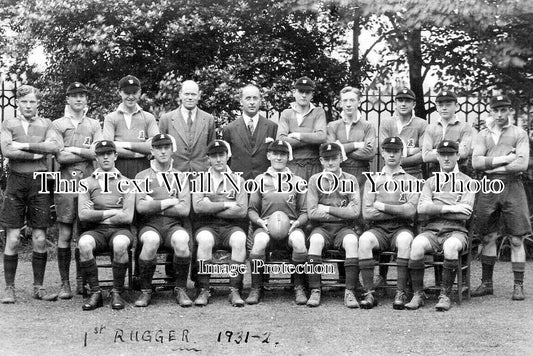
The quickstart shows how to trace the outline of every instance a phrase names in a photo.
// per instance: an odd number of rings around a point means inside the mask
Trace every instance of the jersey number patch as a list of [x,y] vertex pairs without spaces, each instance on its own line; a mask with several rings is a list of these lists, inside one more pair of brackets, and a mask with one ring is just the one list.
[[295,197],[294,195],[290,195],[287,200],[287,203],[290,204],[294,204],[295,202]]
[[399,202],[404,203],[408,202],[407,201],[406,193],[401,193],[400,197],[399,198]]
[[226,196],[226,198],[230,199],[234,199],[236,198],[236,194],[235,190],[230,190]]

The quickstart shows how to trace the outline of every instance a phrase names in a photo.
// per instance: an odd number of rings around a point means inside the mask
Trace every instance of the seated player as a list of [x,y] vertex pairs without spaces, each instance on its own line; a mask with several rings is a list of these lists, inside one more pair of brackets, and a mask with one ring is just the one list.
[[457,273],[457,265],[460,252],[468,247],[468,231],[465,225],[471,215],[476,194],[467,191],[462,192],[457,189],[452,190],[451,177],[446,182],[443,173],[454,174],[457,188],[462,181],[465,185],[472,179],[459,171],[457,165],[459,158],[459,145],[454,141],[445,140],[440,142],[437,148],[437,154],[441,172],[436,173],[442,178],[438,187],[435,175],[429,178],[424,185],[418,204],[418,213],[427,218],[427,224],[422,233],[416,236],[412,243],[409,262],[409,268],[414,294],[410,302],[405,304],[405,308],[411,310],[417,309],[424,304],[424,290],[423,286],[424,272],[424,255],[429,252],[444,251],[444,260],[442,286],[438,302],[435,307],[437,311],[446,311],[450,309],[451,303],[449,296]]
[[389,137],[384,139],[380,149],[385,165],[380,174],[374,174],[369,177],[364,187],[363,218],[369,223],[370,228],[362,234],[359,240],[359,263],[365,291],[365,297],[360,304],[362,308],[369,309],[377,304],[374,294],[374,269],[375,261],[373,257],[373,251],[397,251],[397,290],[393,305],[393,309],[403,309],[407,298],[406,292],[407,288],[408,266],[410,247],[414,236],[412,230],[413,222],[416,212],[419,194],[408,191],[410,187],[406,185],[403,192],[401,187],[394,191],[386,191],[391,181],[397,182],[399,186],[403,182],[414,181],[415,177],[406,173],[400,165],[403,147],[402,139],[398,137]]
[[523,184],[521,174],[527,170],[529,159],[529,145],[527,133],[521,128],[510,123],[511,109],[511,102],[507,96],[499,95],[492,98],[490,104],[494,121],[481,131],[475,140],[473,158],[473,168],[484,171],[487,178],[491,180],[498,179],[503,182],[504,190],[499,194],[493,192],[487,193],[479,192],[475,218],[475,225],[478,236],[482,237],[482,283],[471,294],[475,297],[493,294],[493,285],[492,276],[496,259],[498,232],[500,228],[500,216],[504,222],[504,233],[510,239],[512,270],[514,279],[514,287],[511,300],[524,300],[523,285],[526,256],[523,241],[525,236],[531,235],[531,226],[526,195]]
[[[138,173],[135,178],[139,181],[149,178],[150,184],[150,192],[141,192],[136,195],[136,209],[140,219],[139,242],[141,250],[138,261],[139,265],[141,294],[135,303],[137,307],[147,307],[151,301],[152,285],[152,279],[156,268],[155,261],[157,251],[161,245],[174,252],[173,265],[176,277],[176,286],[175,291],[177,303],[183,307],[191,306],[192,302],[186,294],[186,287],[190,264],[190,240],[189,235],[183,227],[183,219],[189,215],[190,209],[190,197],[188,179],[173,167],[172,157],[173,147],[171,136],[164,134],[157,134],[152,139],[152,146],[151,153],[154,158],[151,163],[151,167]],[[177,185],[176,178],[181,182],[182,186]]]
[[[246,214],[248,206],[247,195],[243,187],[243,179],[231,171],[227,164],[228,160],[231,155],[228,142],[221,140],[216,140],[208,146],[208,159],[211,166],[205,175],[198,177],[192,197],[193,210],[199,215],[195,222],[197,249],[197,259],[200,264],[197,280],[200,290],[194,304],[198,306],[208,305],[210,274],[208,270],[212,265],[212,252],[215,247],[220,248],[231,249],[231,256],[230,269],[236,273],[230,274],[230,290],[229,301],[233,306],[244,307],[244,302],[239,291],[242,285],[243,277],[242,270],[238,267],[244,264],[246,256],[246,235],[244,231],[246,224]],[[209,191],[204,193],[199,192],[203,180],[203,187],[209,187]]]
[[128,187],[129,180],[120,173],[115,167],[115,160],[117,159],[116,148],[113,141],[103,140],[98,142],[95,147],[96,160],[99,166],[90,177],[84,179],[79,183],[87,187],[87,192],[79,192],[78,203],[78,213],[80,221],[90,226],[81,235],[78,242],[80,253],[80,266],[83,278],[89,284],[90,292],[90,298],[83,306],[83,310],[93,310],[103,305],[103,298],[98,279],[98,271],[94,253],[111,249],[113,253],[112,265],[113,279],[112,300],[111,305],[112,309],[123,309],[126,303],[121,295],[124,288],[124,281],[128,265],[128,251],[134,242],[134,237],[130,230],[135,206],[135,195],[127,191],[120,192]]
[[[358,235],[354,232],[355,220],[360,214],[360,195],[358,183],[356,177],[343,171],[340,167],[343,157],[342,147],[336,143],[326,143],[321,145],[319,149],[320,159],[323,171],[312,176],[309,181],[307,197],[307,209],[310,221],[314,222],[314,228],[311,233],[309,239],[308,262],[314,266],[322,264],[322,252],[328,248],[344,249],[346,256],[345,264],[346,278],[346,285],[344,303],[348,308],[355,308],[359,306],[354,292],[356,287],[358,276]],[[321,275],[317,273],[308,274],[309,287],[311,291],[307,306],[312,307],[319,306],[321,297]],[[338,187],[334,186],[337,178]]]
[[[305,203],[306,199],[306,193],[298,193],[295,189],[289,190],[287,185],[278,186],[279,178],[283,182],[290,182],[293,186],[298,182],[304,181],[303,179],[293,174],[287,166],[287,162],[292,159],[292,150],[290,144],[285,141],[278,140],[272,142],[267,150],[267,157],[271,165],[265,173],[259,175],[255,180],[259,186],[263,185],[263,193],[259,190],[251,194],[249,203],[248,216],[253,225],[254,230],[249,262],[252,267],[251,290],[246,302],[248,304],[258,304],[261,298],[263,280],[261,271],[254,271],[253,265],[258,266],[265,263],[267,249],[292,249],[292,262],[295,269],[305,263],[307,258],[307,251],[305,243],[305,234],[302,228],[307,222],[307,216]],[[288,217],[291,224],[287,238],[279,240],[274,240],[270,238],[267,222],[272,213],[279,211],[284,212]],[[293,273],[296,305],[304,305],[307,301],[305,290],[305,276],[300,273]]]

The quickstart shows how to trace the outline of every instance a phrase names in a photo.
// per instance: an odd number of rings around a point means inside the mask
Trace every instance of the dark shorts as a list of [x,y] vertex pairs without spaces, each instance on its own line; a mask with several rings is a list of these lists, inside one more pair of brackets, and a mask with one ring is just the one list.
[[370,229],[366,232],[372,233],[376,238],[379,244],[379,251],[397,251],[397,237],[400,233],[404,232],[408,232],[414,237],[413,231],[411,226],[404,222],[390,221],[383,221],[378,224],[372,225]]
[[[70,193],[62,193],[54,192],[54,200],[56,215],[56,220],[62,223],[68,224],[72,224],[75,220],[77,216],[77,210],[78,192]],[[74,188],[70,182],[78,182],[86,176],[90,172],[85,172],[74,165],[64,168],[62,166],[60,179],[69,181],[68,186],[60,186],[63,191]]]
[[479,193],[477,198],[478,200],[475,215],[475,222],[476,232],[482,236],[490,233],[499,231],[499,222],[501,217],[504,224],[504,234],[514,236],[522,236],[531,233],[531,226],[527,199],[523,184],[521,179],[518,178],[504,181],[504,189],[500,194],[490,193],[483,194]]
[[[266,248],[271,251],[277,250],[288,251],[292,249],[289,244],[289,237],[278,240],[270,238]],[[268,233],[262,228],[258,228],[253,232],[252,239],[247,242],[247,250],[251,250],[257,234],[262,233]],[[297,228],[293,231],[300,231],[305,236],[304,230]]]
[[[364,193],[364,187],[367,179],[363,172],[369,172],[370,168],[367,161],[352,161],[348,160],[340,164],[343,171],[356,177],[358,185],[361,201]],[[364,230],[365,222],[362,216],[361,216],[356,219],[356,223],[355,230],[358,235],[362,234]]]
[[97,253],[112,250],[113,246],[113,240],[116,236],[121,235],[127,236],[130,242],[129,245],[129,249],[133,245],[134,237],[128,226],[108,226],[101,224],[96,227],[96,228],[86,231],[81,234],[80,239],[85,235],[91,236],[95,241],[96,245],[93,252]]
[[[203,231],[207,231],[211,233],[214,237],[214,244],[213,249],[231,249],[230,243],[230,239],[231,235],[237,232],[241,232],[245,234],[244,230],[237,226],[219,226],[207,227],[205,226],[200,228],[196,231],[195,236],[197,237],[199,233]],[[196,242],[197,244],[197,240],[195,238]]]
[[[156,232],[160,239],[160,245],[168,249],[172,249],[171,238],[174,233],[178,231],[182,231],[188,234],[188,233],[178,222],[174,222],[176,223],[163,225],[149,224],[149,223],[142,226],[138,234],[139,244],[142,245],[141,235],[146,232],[151,231]],[[191,248],[191,240],[189,236],[189,248]]]
[[72,224],[75,220],[77,216],[77,208],[78,196],[77,194],[63,193],[54,193],[54,199],[57,221],[63,223],[68,224]]
[[457,238],[461,243],[463,250],[468,246],[468,237],[466,228],[459,222],[448,221],[440,220],[441,221],[430,222],[426,227],[422,233],[417,236],[425,236],[429,241],[433,250],[435,253],[443,251],[443,245],[445,241],[451,237]]
[[302,178],[308,181],[312,175],[319,173],[323,170],[319,158],[310,158],[306,159],[295,159],[287,163],[287,167],[290,169],[293,174]]
[[126,177],[130,179],[135,179],[136,174],[150,167],[150,161],[145,157],[143,158],[118,158],[115,163],[115,167]]
[[344,224],[324,223],[320,226],[314,228],[309,235],[307,239],[309,245],[310,238],[313,234],[317,234],[321,235],[324,239],[324,245],[323,250],[333,249],[340,250],[343,248],[343,241],[346,235],[352,234],[358,237],[353,228],[349,227]]
[[4,226],[8,228],[18,229],[23,227],[26,219],[28,227],[39,229],[46,229],[50,224],[50,206],[51,204],[50,193],[38,193],[41,189],[41,179],[33,179],[33,173],[26,173],[10,172],[7,179],[7,184],[1,218]]

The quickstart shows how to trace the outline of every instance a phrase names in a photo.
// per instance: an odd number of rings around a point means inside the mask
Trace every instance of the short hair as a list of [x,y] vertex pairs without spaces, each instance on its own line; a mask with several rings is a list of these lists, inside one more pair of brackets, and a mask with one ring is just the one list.
[[32,93],[36,96],[37,100],[41,100],[42,96],[42,93],[36,88],[32,86],[28,85],[22,85],[22,86],[18,88],[16,94],[18,99],[19,98],[25,96]]
[[350,92],[352,92],[357,95],[358,99],[360,99],[362,94],[361,95],[361,91],[359,89],[350,86],[344,87],[340,92],[339,98],[342,94]]
[[188,84],[190,84],[195,85],[198,89],[199,94],[201,93],[200,88],[198,83],[193,80],[186,80],[182,82],[179,91],[179,93],[182,93],[183,87]]
[[254,88],[258,90],[259,92],[259,96],[262,97],[262,95],[261,91],[259,87],[253,84],[247,84],[239,90],[239,97],[241,98],[243,97],[243,93],[246,88]]

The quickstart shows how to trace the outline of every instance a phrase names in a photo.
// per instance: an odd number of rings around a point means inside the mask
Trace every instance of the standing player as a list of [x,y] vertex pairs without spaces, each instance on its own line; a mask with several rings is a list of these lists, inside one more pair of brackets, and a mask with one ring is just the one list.
[[32,238],[33,250],[32,263],[34,278],[33,298],[41,300],[57,300],[57,294],[46,294],[43,283],[47,259],[46,242],[46,229],[49,225],[50,211],[50,194],[38,194],[41,189],[40,178],[34,178],[34,172],[44,172],[48,170],[46,155],[56,153],[60,147],[57,133],[53,128],[50,120],[38,117],[38,109],[41,97],[40,90],[28,85],[23,85],[17,91],[17,104],[20,117],[5,119],[2,123],[0,134],[0,139],[3,155],[9,159],[10,171],[8,175],[6,191],[2,214],[2,222],[6,229],[6,244],[4,254],[4,272],[6,284],[6,291],[1,303],[15,303],[15,278],[18,261],[18,248],[20,241],[20,232],[26,221],[28,227],[32,228]]
[[173,263],[176,279],[176,301],[180,306],[185,307],[191,306],[192,302],[186,294],[186,286],[190,263],[190,240],[189,235],[183,227],[183,219],[189,215],[190,209],[190,197],[188,181],[186,177],[172,167],[172,159],[173,145],[171,137],[165,134],[158,134],[151,139],[152,148],[151,152],[153,157],[150,168],[137,174],[136,180],[150,179],[150,192],[141,192],[136,195],[136,208],[140,218],[139,243],[142,249],[139,257],[141,294],[135,303],[137,307],[147,307],[151,301],[152,285],[152,279],[156,267],[154,263],[157,251],[161,245],[174,251]]
[[95,148],[96,160],[99,166],[90,177],[85,178],[81,182],[87,189],[79,194],[78,211],[80,222],[88,224],[88,229],[81,234],[78,243],[80,254],[80,265],[83,278],[89,284],[90,292],[90,299],[83,305],[82,310],[92,310],[103,306],[103,299],[98,279],[98,272],[94,252],[106,251],[110,248],[113,252],[112,267],[113,279],[112,300],[111,305],[112,309],[123,309],[126,303],[121,294],[124,288],[124,281],[128,265],[128,251],[134,242],[134,237],[130,230],[135,206],[135,195],[126,190],[131,182],[115,168],[115,162],[117,158],[116,148],[113,141],[104,140],[97,142]]
[[512,269],[514,276],[514,289],[512,295],[512,300],[524,300],[523,283],[526,257],[523,242],[524,236],[531,234],[531,227],[528,210],[527,199],[522,181],[521,174],[527,170],[529,159],[529,143],[527,134],[523,129],[511,124],[509,120],[511,113],[511,103],[507,96],[500,95],[492,97],[490,105],[494,121],[480,132],[475,141],[473,157],[473,168],[484,171],[487,178],[491,180],[500,179],[505,187],[501,193],[480,193],[476,213],[476,228],[479,235],[483,237],[482,254],[481,258],[482,266],[482,284],[472,292],[472,296],[480,296],[493,294],[493,271],[496,258],[496,242],[498,237],[499,219],[502,215],[504,223],[504,234],[508,236],[511,243],[511,253]]
[[[331,247],[338,249],[344,249],[346,256],[345,264],[346,280],[344,303],[348,308],[355,308],[359,307],[355,294],[355,290],[358,278],[358,237],[354,230],[355,220],[359,215],[361,210],[359,187],[355,176],[344,172],[340,167],[342,160],[342,149],[339,143],[325,143],[320,146],[320,161],[325,171],[312,176],[309,182],[307,197],[307,209],[310,221],[314,222],[315,226],[309,238],[308,262],[315,267],[322,264],[322,252]],[[309,287],[311,291],[307,306],[316,307],[320,304],[321,294],[321,275],[315,272],[308,275]]]
[[364,120],[358,109],[360,102],[361,93],[360,90],[352,87],[345,87],[340,92],[341,118],[328,124],[327,130],[328,136],[328,142],[337,142],[342,144],[348,159],[341,164],[341,168],[346,172],[356,177],[360,188],[364,186],[366,179],[362,172],[368,172],[370,162],[375,156],[377,149],[375,141],[376,132],[372,124]]
[[240,100],[243,110],[242,115],[223,128],[223,139],[230,144],[232,154],[232,158],[230,162],[230,168],[235,172],[243,172],[242,178],[246,180],[253,179],[260,174],[266,171],[269,166],[269,162],[267,158],[267,147],[276,137],[277,129],[277,125],[258,113],[261,105],[261,94],[259,88],[252,85],[248,85],[241,89],[241,96]]
[[[370,309],[377,303],[374,297],[374,264],[373,251],[397,251],[397,290],[393,305],[393,309],[403,309],[407,298],[406,292],[407,288],[408,266],[410,247],[414,236],[412,230],[417,207],[419,194],[408,191],[410,187],[406,184],[411,180],[414,184],[415,177],[406,173],[400,164],[404,146],[400,137],[389,137],[384,139],[380,149],[385,165],[380,174],[373,174],[367,181],[364,189],[363,217],[370,225],[370,229],[363,233],[359,240],[359,265],[363,281],[363,285],[366,291],[365,298],[360,304],[362,308]],[[389,187],[393,181],[397,183],[399,188],[389,192]]]
[[191,80],[186,80],[182,84],[179,94],[181,104],[179,108],[161,116],[159,123],[159,128],[162,133],[169,134],[174,138],[177,145],[177,149],[173,156],[173,164],[176,169],[182,172],[195,172],[206,171],[209,167],[209,162],[207,156],[207,147],[212,143],[215,138],[215,128],[213,116],[202,110],[197,107],[200,97],[200,92],[198,84]]
[[[74,82],[67,87],[66,98],[67,103],[64,116],[54,121],[51,126],[59,133],[62,149],[56,155],[57,161],[60,165],[60,171],[61,179],[78,182],[82,178],[90,176],[94,169],[93,163],[95,158],[94,143],[103,139],[101,127],[98,121],[87,117],[87,98],[88,90],[82,83]],[[70,285],[69,278],[71,255],[70,243],[72,238],[73,226],[77,216],[77,194],[55,192],[54,197],[57,219],[59,227],[58,238],[58,265],[62,284],[59,294],[59,299],[69,299],[73,296]],[[81,272],[77,267],[77,273]]]
[[327,135],[325,111],[319,107],[315,107],[311,102],[315,88],[315,83],[309,77],[300,77],[294,84],[293,95],[296,101],[291,104],[290,109],[286,109],[281,113],[277,135],[277,139],[287,141],[293,149],[294,160],[288,163],[288,167],[293,174],[307,180],[314,174],[320,172],[321,168],[318,151],[320,144],[326,142]]
[[423,136],[427,126],[427,121],[414,115],[415,96],[414,92],[407,88],[403,88],[395,95],[395,113],[391,118],[385,119],[381,122],[379,133],[379,140],[381,144],[387,137],[400,137],[406,146],[406,151],[401,161],[401,165],[405,172],[412,175],[418,179],[422,179],[422,167],[423,161],[421,148],[423,140]]
[[130,179],[134,178],[137,173],[149,167],[149,162],[146,156],[150,154],[150,144],[147,140],[159,132],[155,118],[153,115],[145,111],[138,105],[141,95],[141,84],[138,78],[129,75],[122,78],[119,82],[119,91],[122,101],[117,110],[105,116],[103,131],[103,135],[106,140],[114,141],[117,150],[118,156],[116,167],[123,175]]
[[458,142],[459,146],[459,159],[460,165],[467,161],[471,153],[473,130],[471,126],[466,123],[459,121],[455,114],[459,108],[456,94],[451,91],[443,91],[436,96],[436,107],[440,117],[436,123],[432,123],[428,125],[424,136],[422,150],[422,155],[424,163],[430,163],[429,171],[431,177],[431,173],[438,171],[438,155],[436,149],[441,141],[446,140],[450,140]]
[[[215,247],[227,248],[231,249],[230,269],[236,273],[230,276],[230,292],[229,301],[234,306],[240,307],[244,306],[244,302],[240,296],[239,290],[242,285],[243,278],[242,269],[238,267],[244,264],[246,256],[246,235],[244,231],[247,227],[245,219],[248,207],[247,196],[243,186],[244,181],[241,177],[233,173],[227,165],[227,161],[231,155],[228,143],[222,140],[215,140],[207,149],[209,162],[211,166],[204,177],[200,175],[196,181],[196,188],[192,196],[193,209],[199,215],[195,225],[196,230],[195,237],[198,244],[197,257],[200,267],[197,279],[200,290],[199,295],[193,303],[198,306],[208,305],[210,273],[201,267],[211,268],[212,264],[212,252]],[[207,192],[198,192],[200,186],[212,188]]]
[[[267,248],[271,250],[275,248],[292,249],[292,260],[295,270],[298,266],[302,267],[307,258],[307,251],[305,243],[305,234],[302,229],[308,221],[306,210],[306,194],[302,192],[297,192],[295,186],[304,180],[294,174],[287,166],[287,162],[292,160],[292,150],[289,143],[278,139],[269,145],[266,158],[271,162],[271,166],[262,174],[254,178],[259,187],[263,187],[263,191],[258,190],[251,194],[249,203],[248,216],[253,225],[254,230],[250,256],[250,265],[257,266],[265,263]],[[267,223],[269,216],[278,211],[286,213],[290,220],[291,225],[287,239],[277,241],[270,238]],[[262,274],[252,270],[250,294],[246,300],[246,304],[256,304],[260,302],[263,279]],[[293,274],[294,282],[295,300],[297,305],[304,305],[307,301],[305,290],[305,276],[301,273]],[[287,182],[291,185],[286,184],[278,185],[278,181]]]
[[[449,296],[456,276],[459,255],[468,245],[468,231],[465,225],[471,215],[475,198],[475,193],[469,192],[461,192],[458,187],[462,184],[466,186],[471,179],[456,169],[460,148],[456,141],[444,140],[439,143],[437,150],[441,173],[439,173],[440,183],[435,176],[430,177],[424,185],[418,204],[418,213],[428,217],[428,222],[423,232],[415,237],[412,243],[409,262],[409,268],[414,294],[410,302],[405,304],[405,308],[411,310],[417,309],[424,304],[424,291],[423,284],[425,267],[424,255],[429,252],[443,251],[444,255],[442,286],[438,302],[435,306],[437,311],[446,311],[450,309],[451,303]],[[457,182],[456,187],[452,187],[452,181]],[[448,180],[446,180],[445,174],[448,174]],[[454,179],[449,175],[455,175]]]

